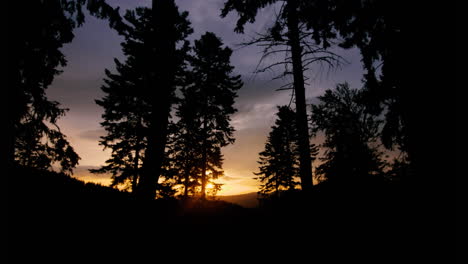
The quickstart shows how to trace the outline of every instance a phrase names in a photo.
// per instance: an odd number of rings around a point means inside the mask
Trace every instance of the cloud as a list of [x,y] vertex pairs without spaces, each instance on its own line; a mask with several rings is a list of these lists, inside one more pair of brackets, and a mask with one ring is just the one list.
[[256,104],[252,106],[252,111],[244,112],[235,116],[232,121],[233,127],[238,131],[240,131],[249,128],[256,128],[261,127],[268,126],[274,118],[274,114],[276,107],[274,104]]
[[229,175],[225,175],[220,178],[224,181],[234,181],[238,179],[237,177],[227,176]]
[[101,129],[89,130],[87,130],[80,132],[78,136],[83,139],[88,140],[95,141],[99,141],[101,136],[103,136],[107,133],[106,132],[102,127]]
[[195,24],[199,24],[203,23],[216,21],[220,22],[222,20],[220,17],[221,9],[223,5],[223,1],[217,0],[203,0],[193,1],[195,0],[187,1],[182,1],[178,0],[180,1],[176,1],[179,7],[179,10],[184,11],[186,10],[190,12],[190,20]]
[[290,100],[290,91],[276,91],[282,84],[278,81],[254,80],[244,80],[245,85],[239,90],[235,106],[238,110],[238,112],[232,116],[232,124],[237,131],[248,129],[255,129],[268,128],[273,124],[277,110],[277,106],[289,104]]

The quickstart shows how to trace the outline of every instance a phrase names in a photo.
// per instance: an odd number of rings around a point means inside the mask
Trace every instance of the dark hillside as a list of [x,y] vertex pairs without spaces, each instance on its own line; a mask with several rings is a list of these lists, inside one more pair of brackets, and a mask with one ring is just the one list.
[[[392,187],[383,184],[334,186],[321,184],[310,198],[303,197],[300,193],[285,194],[281,200],[267,202],[259,209],[248,209],[222,201],[176,200],[160,200],[142,202],[135,200],[127,193],[94,184],[87,184],[59,173],[18,168],[16,173],[8,175],[8,229],[11,252],[22,252],[26,249],[45,258],[50,257],[49,248],[70,254],[86,255],[91,252],[83,248],[115,249],[121,247],[134,248],[140,245],[176,250],[175,245],[192,250],[203,247],[207,241],[214,248],[225,250],[227,246],[240,245],[249,251],[257,247],[283,250],[285,252],[296,252],[300,245],[289,242],[306,237],[311,239],[304,245],[320,249],[320,255],[337,250],[360,255],[364,251],[392,258],[405,253],[417,232],[411,219],[410,204],[403,205],[404,197]],[[32,255],[18,254],[18,260],[28,260]],[[189,244],[179,244],[186,238]],[[97,255],[103,252],[90,251]],[[398,247],[393,246],[397,241]]]

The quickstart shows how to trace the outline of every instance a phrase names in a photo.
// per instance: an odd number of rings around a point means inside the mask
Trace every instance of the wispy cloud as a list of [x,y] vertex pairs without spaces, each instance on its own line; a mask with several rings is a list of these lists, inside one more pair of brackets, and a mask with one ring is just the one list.
[[78,136],[81,138],[86,140],[99,141],[101,136],[103,136],[107,133],[106,132],[102,127],[101,129],[87,130],[80,132]]
[[239,179],[240,178],[229,176],[230,175],[225,175],[220,178],[224,181],[234,181]]
[[271,123],[276,107],[274,104],[256,104],[252,106],[251,111],[241,113],[235,116],[232,121],[232,124],[237,131],[240,131],[249,128],[263,127]]

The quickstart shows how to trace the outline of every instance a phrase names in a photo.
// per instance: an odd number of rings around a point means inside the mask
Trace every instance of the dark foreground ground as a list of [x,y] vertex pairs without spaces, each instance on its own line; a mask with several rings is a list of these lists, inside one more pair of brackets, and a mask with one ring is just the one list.
[[7,248],[9,263],[29,263],[43,261],[66,263],[124,262],[133,263],[204,262],[229,263],[273,262],[300,263],[419,263],[432,253],[424,249],[423,242],[430,232],[418,216],[419,204],[403,187],[380,182],[362,182],[358,184],[337,186],[321,185],[308,197],[295,193],[267,204],[260,208],[247,208],[221,201],[196,201],[160,200],[149,202],[136,201],[129,194],[93,184],[87,184],[60,174],[19,169],[8,176],[8,207],[7,220],[8,242]]

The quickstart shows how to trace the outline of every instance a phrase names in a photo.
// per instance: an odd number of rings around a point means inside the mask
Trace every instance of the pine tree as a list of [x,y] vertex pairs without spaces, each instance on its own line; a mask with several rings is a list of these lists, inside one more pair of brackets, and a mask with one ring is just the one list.
[[[419,85],[418,77],[406,74],[410,72],[402,67],[407,64],[408,56],[407,52],[411,50],[407,47],[409,34],[403,33],[413,30],[407,18],[403,13],[409,14],[417,9],[411,9],[416,7],[399,2],[350,0],[346,1],[336,1],[308,0],[302,2],[303,10],[300,20],[305,22],[307,27],[314,31],[314,39],[319,43],[327,43],[334,42],[345,49],[358,48],[362,56],[362,63],[365,70],[363,77],[365,84],[364,101],[369,113],[378,116],[384,113],[385,117],[381,135],[382,142],[387,149],[405,152],[411,173],[407,173],[407,180],[416,177],[419,185],[423,175],[420,171],[425,170],[423,159],[425,151],[421,151],[421,147],[426,145],[419,135],[427,132],[420,125],[421,115],[424,111],[422,107],[414,107],[414,101],[420,101],[421,93],[417,85],[410,85],[402,80],[414,78]],[[419,44],[413,43],[415,47]]]
[[169,126],[169,120],[172,106],[176,98],[174,94],[177,86],[181,85],[185,71],[185,67],[186,55],[188,51],[188,41],[186,41],[187,36],[192,33],[187,12],[179,12],[174,0],[153,0],[152,13],[151,19],[154,30],[149,36],[148,40],[144,42],[145,46],[146,56],[145,66],[148,70],[147,75],[143,78],[147,81],[145,97],[150,101],[151,107],[148,126],[147,146],[143,163],[143,168],[137,190],[138,196],[143,199],[153,199],[158,186],[159,178],[163,172],[164,164],[168,164],[166,160],[167,152],[166,154]]
[[59,165],[62,172],[69,174],[78,163],[80,158],[56,124],[58,118],[64,115],[66,110],[59,107],[59,103],[54,101],[48,101],[43,95],[42,102],[47,110],[46,114],[43,109],[38,109],[30,104],[27,112],[16,126],[15,155],[15,159],[17,163],[23,166],[31,167],[41,169],[51,169],[53,165]]
[[[262,196],[267,197],[272,195],[279,196],[281,191],[294,189],[300,185],[299,178],[300,178],[299,163],[298,135],[296,125],[295,112],[286,106],[278,107],[277,118],[271,132],[265,145],[265,150],[259,153],[260,156],[259,167],[260,172],[254,174],[258,176],[257,179],[262,183],[259,192]],[[311,160],[313,160],[317,152],[315,145],[311,145],[311,151],[312,155]]]
[[114,58],[117,74],[112,74],[109,70],[105,70],[106,78],[101,89],[107,95],[100,100],[96,100],[97,104],[104,108],[103,120],[101,124],[108,133],[102,138],[99,144],[112,150],[111,158],[106,161],[106,165],[97,170],[89,170],[94,173],[112,173],[112,186],[125,186],[135,192],[140,177],[143,157],[147,139],[146,137],[150,107],[149,103],[144,96],[145,82],[144,43],[148,39],[147,35],[152,31],[151,16],[151,10],[144,8],[138,8],[127,12],[124,19],[129,22],[129,30],[124,33],[125,41],[121,44],[127,60],[123,63]]
[[[117,73],[113,74],[106,69],[105,85],[101,88],[106,96],[102,99],[95,102],[104,108],[103,121],[101,125],[106,129],[107,133],[99,143],[105,147],[112,150],[111,158],[106,161],[106,165],[97,170],[90,170],[94,173],[111,173],[113,180],[112,184],[131,188],[134,193],[137,189],[143,169],[143,163],[148,145],[148,133],[151,120],[152,107],[154,103],[147,94],[151,94],[151,89],[148,85],[150,75],[158,75],[148,68],[148,59],[154,51],[148,48],[148,44],[152,39],[155,30],[152,18],[152,10],[148,8],[139,8],[127,11],[124,18],[128,23],[127,31],[123,33],[125,40],[122,45],[126,60],[124,64],[115,59]],[[188,46],[184,45],[180,51],[185,52]],[[162,170],[164,177],[168,175]],[[183,62],[178,66],[183,68]]]
[[[300,0],[261,0],[257,1],[241,0],[228,0],[224,6],[221,16],[224,17],[231,11],[236,11],[239,16],[235,30],[236,32],[243,33],[245,24],[254,22],[259,10],[269,5],[281,3],[280,11],[275,18],[275,22],[266,32],[260,34],[245,45],[251,45],[255,44],[264,47],[264,54],[260,62],[271,55],[287,54],[285,60],[278,61],[258,70],[259,73],[281,65],[285,67],[284,72],[276,78],[284,78],[291,75],[293,76],[293,83],[292,87],[296,105],[296,124],[299,138],[300,170],[302,190],[309,192],[313,186],[312,175],[312,165],[310,149],[309,132],[305,93],[305,81],[304,72],[308,69],[308,65],[316,63],[324,63],[331,67],[341,62],[339,57],[323,48],[319,47],[308,41],[313,32],[306,32],[303,24],[300,20],[301,4]],[[292,69],[288,68],[292,65]]]
[[181,172],[186,192],[191,187],[200,186],[201,197],[206,198],[206,187],[209,182],[223,175],[221,148],[234,142],[233,134],[234,129],[230,124],[230,117],[236,110],[233,106],[237,91],[242,85],[240,77],[232,74],[234,67],[229,63],[232,52],[230,48],[224,47],[222,42],[215,34],[208,32],[195,42],[194,49],[194,54],[190,61],[192,69],[188,82],[188,86],[183,90],[183,98],[178,109],[177,115],[180,119],[177,124],[179,129],[177,156],[178,167]]
[[317,168],[317,176],[331,181],[340,182],[347,182],[359,180],[370,175],[382,175],[383,166],[385,165],[381,158],[381,152],[378,150],[379,142],[378,143],[380,121],[374,116],[367,113],[365,105],[362,102],[362,92],[354,89],[350,89],[348,83],[338,84],[335,90],[327,90],[324,95],[319,97],[320,103],[312,106],[313,116],[313,131],[316,133],[321,130],[325,135],[325,141],[323,145],[326,149],[325,156],[322,160],[323,163]]
[[230,63],[230,58],[232,54],[232,50],[227,47],[222,48],[223,44],[219,38],[213,33],[207,32],[199,40],[195,41],[194,51],[195,55],[191,60],[193,81],[191,85],[188,89],[195,89],[198,95],[192,99],[199,99],[198,111],[202,122],[200,129],[202,138],[201,145],[201,197],[204,198],[206,194],[205,190],[209,179],[216,179],[223,174],[222,167],[222,159],[221,148],[230,144],[234,143],[233,133],[234,129],[230,124],[230,116],[237,111],[233,106],[236,95],[236,91],[242,87],[242,82],[239,75],[232,76],[232,72],[234,68]]
[[[177,122],[172,121],[169,126],[170,132],[168,136],[167,151],[167,156],[166,158],[168,165],[167,167],[177,184],[182,187],[181,194],[184,199],[195,195],[200,185],[199,185],[198,181],[200,173],[200,164],[199,143],[200,139],[196,138],[197,134],[197,125],[195,125],[198,121],[193,110],[193,105],[185,103],[182,98],[176,108],[176,117],[178,118]],[[183,87],[182,92],[183,96],[187,91]]]
[[135,190],[141,173],[141,169],[144,151],[146,147],[146,134],[148,118],[149,105],[141,95],[142,83],[139,74],[138,67],[134,65],[134,59],[131,54],[127,54],[129,57],[124,65],[115,58],[117,74],[113,74],[106,70],[106,75],[105,84],[102,89],[106,96],[100,100],[96,100],[97,104],[103,107],[105,112],[102,116],[104,120],[101,124],[108,133],[101,138],[100,145],[112,149],[111,158],[106,161],[106,165],[97,170],[90,170],[94,173],[111,173],[113,181],[112,186],[122,185],[129,187],[127,183],[131,183],[131,191]]
[[171,161],[171,167],[178,176],[178,183],[183,186],[183,197],[186,198],[190,196],[194,196],[198,191],[200,186],[201,166],[201,144],[202,140],[200,131],[201,121],[197,112],[199,101],[194,99],[196,93],[195,89],[188,89],[182,89],[182,99],[177,107],[176,115],[179,119],[176,123],[171,125],[173,133],[170,138],[169,158]]
[[121,29],[120,17],[118,11],[107,5],[105,1],[85,0],[57,0],[45,1],[33,0],[26,3],[15,1],[7,1],[8,19],[7,55],[8,67],[8,81],[6,90],[7,102],[6,126],[1,149],[1,161],[6,162],[8,167],[12,166],[15,160],[22,165],[44,168],[49,168],[58,162],[64,172],[70,172],[78,163],[79,158],[57,125],[57,120],[67,112],[58,102],[48,100],[46,96],[46,90],[57,75],[62,72],[57,68],[66,66],[66,60],[61,50],[64,44],[71,42],[74,36],[73,30],[84,23],[83,6],[93,15],[102,18],[108,18],[112,27]]

